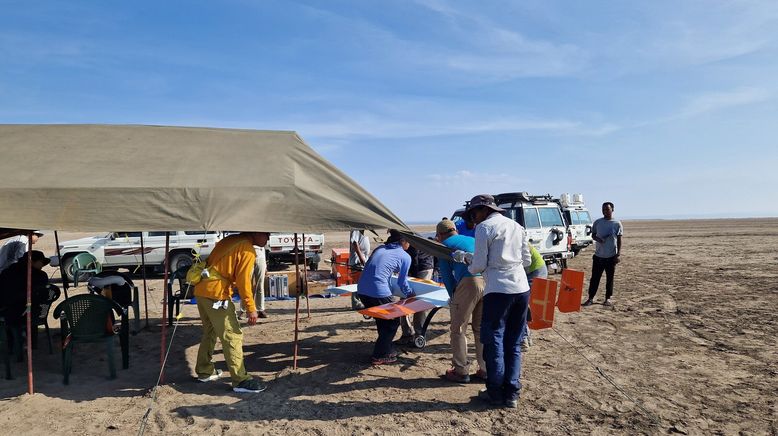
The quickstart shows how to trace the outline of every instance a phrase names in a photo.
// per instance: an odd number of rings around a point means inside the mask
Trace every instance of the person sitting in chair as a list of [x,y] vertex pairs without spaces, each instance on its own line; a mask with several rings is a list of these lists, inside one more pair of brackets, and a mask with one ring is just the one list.
[[[24,255],[15,263],[11,265],[0,274],[0,288],[2,292],[0,296],[0,312],[5,318],[7,325],[19,325],[23,323],[25,318],[25,310],[27,302],[27,288],[28,256]],[[41,269],[51,261],[40,251],[35,250],[31,252],[32,262],[32,307],[36,308],[48,298],[48,283],[50,277]],[[37,315],[37,310],[32,313]]]

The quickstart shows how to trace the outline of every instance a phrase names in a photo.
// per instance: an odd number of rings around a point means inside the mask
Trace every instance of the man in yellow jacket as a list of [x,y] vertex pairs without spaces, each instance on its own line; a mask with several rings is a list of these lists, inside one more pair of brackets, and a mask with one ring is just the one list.
[[194,294],[197,298],[197,306],[203,325],[203,334],[197,356],[196,371],[199,381],[206,382],[219,379],[223,371],[215,369],[212,360],[216,339],[220,339],[226,364],[231,376],[233,391],[244,393],[260,393],[266,388],[248,374],[244,365],[242,346],[242,334],[232,299],[233,287],[237,287],[239,293],[248,313],[248,325],[256,325],[258,315],[252,293],[252,276],[256,256],[254,246],[264,247],[269,239],[269,232],[244,232],[223,239],[216,244],[207,261],[207,276],[195,285]]

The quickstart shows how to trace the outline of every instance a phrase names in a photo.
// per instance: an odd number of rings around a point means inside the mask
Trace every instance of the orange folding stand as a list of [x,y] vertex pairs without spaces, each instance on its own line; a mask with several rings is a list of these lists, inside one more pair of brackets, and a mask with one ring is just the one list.
[[344,248],[332,248],[332,272],[335,279],[335,286],[343,286],[357,283],[361,275],[361,271],[352,271],[349,266],[349,250]]

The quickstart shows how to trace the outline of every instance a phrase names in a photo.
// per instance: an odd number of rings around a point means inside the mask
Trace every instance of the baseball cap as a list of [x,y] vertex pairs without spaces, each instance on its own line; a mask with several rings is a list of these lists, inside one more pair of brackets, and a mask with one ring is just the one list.
[[437,224],[436,229],[437,234],[446,234],[452,231],[456,230],[455,223],[447,218],[444,218]]

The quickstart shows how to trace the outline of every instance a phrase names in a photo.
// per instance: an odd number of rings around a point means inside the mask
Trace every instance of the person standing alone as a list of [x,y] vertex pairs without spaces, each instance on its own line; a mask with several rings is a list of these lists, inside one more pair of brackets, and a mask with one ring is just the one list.
[[620,261],[619,256],[622,251],[622,241],[623,227],[621,222],[613,219],[614,204],[606,201],[602,206],[603,218],[596,219],[592,226],[592,237],[595,242],[595,250],[588,294],[588,299],[581,305],[586,306],[592,305],[599,286],[600,281],[603,271],[606,275],[606,293],[603,306],[612,306],[612,299],[614,284],[615,267]]

